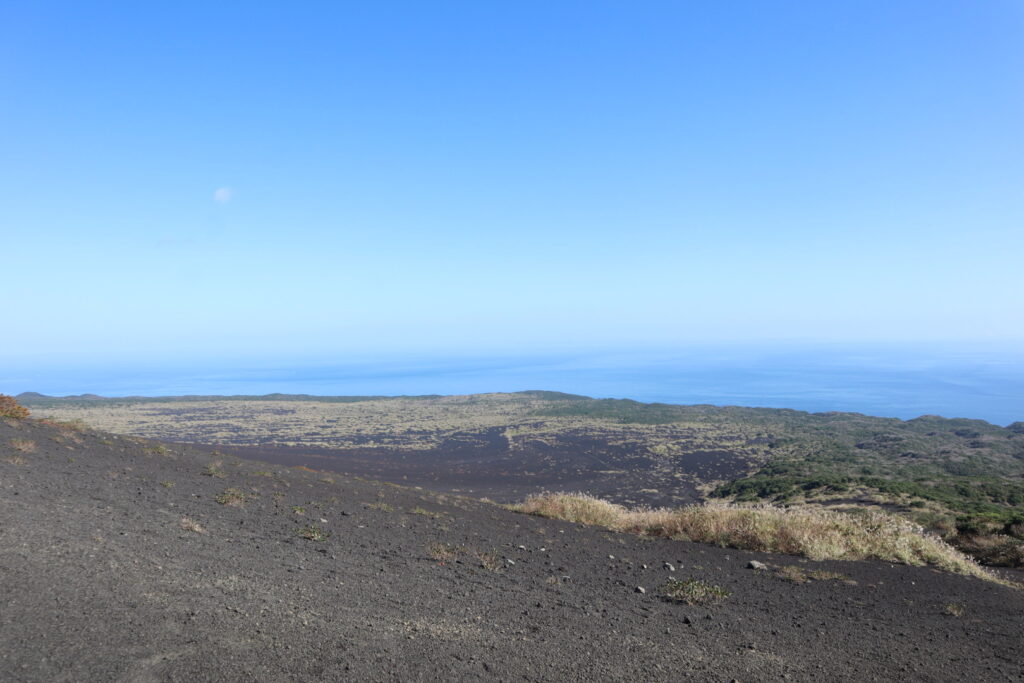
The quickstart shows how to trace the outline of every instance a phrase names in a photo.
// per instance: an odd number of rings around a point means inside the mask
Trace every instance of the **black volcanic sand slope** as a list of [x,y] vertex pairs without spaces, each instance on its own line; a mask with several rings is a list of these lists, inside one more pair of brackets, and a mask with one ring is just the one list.
[[509,501],[540,490],[579,490],[627,505],[675,506],[713,497],[782,503],[847,501],[896,505],[916,522],[947,534],[998,534],[1024,541],[1024,422],[1004,428],[977,420],[924,417],[906,421],[847,413],[806,413],[792,410],[653,404],[532,391],[519,393],[439,397],[351,397],[271,396],[127,398],[18,396],[38,416],[82,421],[107,431],[168,441],[214,444],[257,459],[321,469]]
[[[513,502],[544,490],[587,491],[611,500],[647,505],[696,503],[702,498],[697,482],[707,479],[730,480],[745,475],[750,466],[744,457],[725,451],[692,451],[668,467],[657,469],[649,457],[637,454],[632,447],[608,443],[593,435],[572,432],[560,435],[556,444],[529,443],[514,451],[509,449],[507,443],[493,444],[486,439],[499,428],[479,434],[461,434],[436,449],[422,451],[378,448],[331,449],[310,447],[217,445],[220,450],[243,457],[289,466],[303,466],[406,485],[419,485],[430,489],[490,498],[500,502]],[[680,473],[690,474],[689,480],[675,475]]]
[[[473,680],[1022,680],[1022,639],[1024,592],[972,578],[883,563],[819,563],[665,540],[648,540],[514,513],[489,504],[412,489],[216,456],[203,448],[179,447],[43,424],[0,420],[0,681]],[[664,600],[659,589],[669,579],[708,581],[730,593],[717,604],[689,605]],[[787,570],[791,578],[814,574],[820,579],[800,582],[745,567],[752,558]]]

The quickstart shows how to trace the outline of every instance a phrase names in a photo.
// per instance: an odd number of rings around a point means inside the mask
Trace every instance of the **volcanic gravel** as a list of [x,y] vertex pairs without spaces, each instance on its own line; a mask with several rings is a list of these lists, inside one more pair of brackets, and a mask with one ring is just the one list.
[[[755,681],[1024,680],[1024,591],[936,570],[877,562],[822,562],[666,540],[652,540],[514,513],[487,502],[326,473],[242,460],[198,447],[171,445],[26,421],[0,420],[0,681],[13,681],[664,680]],[[707,581],[730,593],[716,604],[690,605],[667,600],[662,589],[669,579]],[[798,583],[781,578],[777,568],[832,571],[837,577]],[[767,570],[747,569],[749,560],[764,562]]]

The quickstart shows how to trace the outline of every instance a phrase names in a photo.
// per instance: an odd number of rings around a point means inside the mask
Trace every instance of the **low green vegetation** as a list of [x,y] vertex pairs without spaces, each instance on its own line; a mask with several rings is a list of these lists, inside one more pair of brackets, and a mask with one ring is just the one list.
[[886,506],[914,522],[941,535],[946,540],[988,564],[1024,566],[1024,440],[1017,432],[974,421],[922,418],[897,424],[891,432],[874,432],[860,440],[838,428],[812,448],[807,440],[795,439],[777,445],[770,460],[749,475],[715,487],[709,496],[739,503],[767,502],[786,505],[811,503],[830,504],[836,501],[852,504]]

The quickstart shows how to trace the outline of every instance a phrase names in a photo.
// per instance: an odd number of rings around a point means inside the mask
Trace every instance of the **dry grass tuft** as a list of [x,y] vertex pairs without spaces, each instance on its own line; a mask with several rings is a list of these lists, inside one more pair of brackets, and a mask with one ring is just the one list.
[[944,606],[943,612],[948,615],[956,617],[962,617],[966,612],[966,608],[964,604],[960,603],[949,603]]
[[649,536],[665,537],[756,551],[799,555],[815,560],[853,560],[876,559],[911,565],[931,565],[950,571],[1002,583],[1006,582],[985,570],[970,558],[935,536],[929,535],[908,520],[876,510],[840,512],[814,507],[739,506],[720,504],[697,505],[671,509],[629,509],[583,494],[552,493],[531,496],[524,502],[510,507],[517,511]]
[[225,478],[228,474],[223,470],[222,463],[223,462],[218,461],[208,464],[201,473],[205,476],[209,476],[217,478]]
[[849,577],[841,573],[824,570],[813,570],[808,573],[808,577],[815,580],[822,581],[826,581],[831,580],[847,582],[849,581]]
[[205,529],[196,521],[188,517],[182,517],[180,521],[180,526],[183,530],[201,534],[206,533]]
[[427,545],[427,551],[430,558],[442,564],[453,561],[459,556],[460,548],[452,544],[437,542]]
[[41,418],[38,423],[54,427],[67,434],[76,433],[83,433],[88,431],[88,427],[83,420],[79,419],[65,420],[60,420],[49,418]]
[[848,577],[840,573],[823,570],[814,570],[808,571],[795,565],[786,565],[776,569],[775,574],[778,578],[799,584],[806,583],[810,581],[840,581],[849,582]]
[[317,542],[322,542],[326,540],[329,534],[318,526],[314,525],[310,525],[308,526],[302,527],[297,530],[297,535],[305,539]]
[[21,438],[15,438],[10,440],[10,446],[15,450],[21,453],[34,453],[37,449],[37,444],[33,441]]
[[5,461],[11,464],[18,466],[22,466],[28,463],[27,459],[19,455],[16,454],[5,458]]
[[662,594],[671,600],[692,605],[703,605],[716,603],[730,595],[728,591],[720,587],[698,579],[689,579],[683,580],[669,579],[661,590]]
[[247,497],[245,493],[239,489],[235,488],[228,488],[215,497],[216,502],[226,506],[241,507],[246,503]]
[[808,576],[803,569],[794,565],[787,565],[777,569],[775,573],[781,579],[795,583],[805,583],[809,580]]
[[499,572],[504,566],[500,555],[495,551],[485,551],[475,548],[440,542],[433,542],[427,546],[428,556],[442,565],[455,562],[463,563],[463,559],[475,561],[480,568],[493,572]]
[[447,513],[430,511],[422,507],[417,506],[407,511],[410,514],[426,517],[433,520],[444,519],[448,516]]
[[480,563],[480,567],[489,571],[496,572],[500,570],[503,565],[500,557],[495,551],[487,551],[473,550],[471,554]]

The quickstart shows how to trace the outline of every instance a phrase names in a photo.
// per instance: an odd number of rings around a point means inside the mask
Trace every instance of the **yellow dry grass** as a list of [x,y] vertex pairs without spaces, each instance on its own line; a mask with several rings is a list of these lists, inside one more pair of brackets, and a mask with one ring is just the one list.
[[629,509],[585,494],[547,493],[532,496],[511,508],[520,512],[604,527],[619,531],[691,541],[762,552],[780,553],[803,556],[815,560],[853,560],[876,559],[911,565],[932,565],[946,570],[1002,583],[1006,583],[948,544],[905,519],[875,510],[839,512],[813,507],[740,506],[721,504],[695,505],[672,509]]
[[37,444],[33,441],[26,439],[16,438],[10,440],[10,446],[15,450],[22,453],[34,453],[37,449]]

